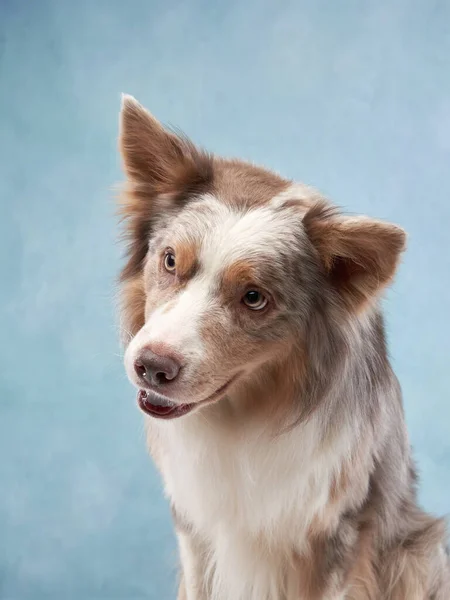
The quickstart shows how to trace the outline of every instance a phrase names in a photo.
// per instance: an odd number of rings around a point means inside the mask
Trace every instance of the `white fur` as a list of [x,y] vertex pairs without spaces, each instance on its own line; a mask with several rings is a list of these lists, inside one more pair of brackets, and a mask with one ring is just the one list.
[[204,355],[205,348],[200,335],[200,325],[202,317],[208,305],[209,292],[207,280],[203,278],[192,281],[186,289],[180,293],[175,302],[164,304],[153,312],[145,324],[129,344],[125,354],[125,368],[130,379],[139,385],[134,372],[134,363],[141,349],[148,345],[163,343],[182,356],[189,356],[191,360],[201,361]]
[[[341,432],[333,445],[326,450],[319,451],[318,424],[315,418],[294,431],[274,439],[261,428],[255,429],[242,438],[214,427],[198,414],[177,421],[160,423],[150,420],[148,424],[151,431],[155,429],[164,450],[161,465],[167,493],[180,516],[191,524],[210,550],[208,561],[214,600],[299,600],[297,595],[286,596],[285,585],[299,591],[293,568],[291,574],[287,573],[287,585],[283,581],[284,570],[282,562],[288,563],[291,556],[283,556],[283,550],[293,548],[299,553],[306,550],[307,530],[315,516],[320,518],[328,502],[331,482],[344,457],[349,455],[352,436],[350,429]],[[186,556],[186,547],[182,553],[183,566],[187,561],[187,576],[192,570],[192,558]]]
[[[298,200],[302,201],[311,202],[314,198],[319,196],[315,189],[302,183],[294,183],[272,198],[269,205],[275,209],[280,208],[287,202],[294,200]],[[305,211],[306,213],[306,206]]]
[[164,305],[151,314],[144,328],[147,334],[148,344],[163,342],[180,353],[188,351],[188,355],[194,355],[202,360],[204,352],[204,345],[200,333],[200,326],[203,314],[207,311],[210,288],[209,282],[204,278],[193,280],[185,290],[180,293],[173,304],[168,308]]
[[205,202],[212,211],[214,216],[211,225],[202,242],[200,260],[202,267],[207,274],[208,278],[213,279],[227,266],[238,260],[256,257],[260,258],[265,257],[277,260],[280,250],[289,244],[296,245],[295,230],[292,226],[292,215],[287,211],[282,215],[278,214],[272,206],[263,206],[247,212],[237,212],[210,194],[200,199]]

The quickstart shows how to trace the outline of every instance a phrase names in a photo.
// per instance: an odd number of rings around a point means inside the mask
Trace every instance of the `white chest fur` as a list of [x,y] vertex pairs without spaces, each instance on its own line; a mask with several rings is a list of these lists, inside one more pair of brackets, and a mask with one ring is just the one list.
[[332,480],[349,448],[349,439],[343,433],[328,452],[319,451],[317,424],[312,420],[308,423],[276,438],[260,429],[242,436],[234,435],[215,428],[195,415],[182,421],[151,425],[149,434],[158,438],[159,460],[165,483],[166,491],[178,513],[206,543],[209,549],[209,567],[216,598],[239,600],[281,600],[287,597],[286,588],[289,584],[289,574],[285,569],[294,551],[301,553],[305,546],[307,532],[313,519],[321,517],[328,502]]

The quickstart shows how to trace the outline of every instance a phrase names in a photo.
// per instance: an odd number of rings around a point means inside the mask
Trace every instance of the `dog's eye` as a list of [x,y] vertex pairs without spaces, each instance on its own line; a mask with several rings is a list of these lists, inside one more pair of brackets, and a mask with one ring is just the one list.
[[175,256],[173,252],[168,251],[165,255],[164,260],[164,266],[167,271],[172,273],[175,271],[176,267],[176,263]]
[[244,296],[242,301],[248,308],[255,311],[264,309],[268,303],[268,299],[260,292],[256,290],[249,290]]

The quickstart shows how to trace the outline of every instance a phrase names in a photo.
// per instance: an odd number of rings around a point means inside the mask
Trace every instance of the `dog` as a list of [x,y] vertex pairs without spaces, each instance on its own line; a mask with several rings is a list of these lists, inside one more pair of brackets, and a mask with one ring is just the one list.
[[130,95],[122,98],[119,143],[126,180],[120,204],[129,248],[121,277],[121,319],[127,376],[137,389],[137,402],[144,413],[149,450],[163,478],[176,529],[181,566],[178,600],[450,600],[450,581],[445,521],[428,515],[417,505],[416,476],[405,424],[400,387],[388,357],[379,297],[392,281],[405,246],[405,232],[396,225],[368,218],[345,215],[313,189],[246,162],[216,157],[196,147],[187,137],[165,128]]

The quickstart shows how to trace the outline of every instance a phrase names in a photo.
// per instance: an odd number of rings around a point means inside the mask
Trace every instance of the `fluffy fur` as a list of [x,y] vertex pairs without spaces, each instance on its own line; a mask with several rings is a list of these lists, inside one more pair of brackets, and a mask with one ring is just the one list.
[[[128,181],[122,207],[129,254],[121,276],[125,364],[130,380],[139,388],[143,386],[133,366],[143,349],[180,358],[183,367],[175,381],[166,382],[156,391],[176,404],[188,403],[195,409],[175,420],[161,420],[145,416],[149,448],[163,478],[179,541],[181,565],[179,600],[449,600],[450,592],[445,523],[424,513],[416,503],[416,481],[404,420],[400,388],[388,360],[378,297],[394,276],[406,239],[400,227],[366,218],[344,216],[311,189],[244,162],[218,158],[197,149],[189,140],[166,130],[131,97],[124,97],[121,114],[120,148]],[[248,289],[260,291],[269,301],[263,311],[250,310],[242,301]],[[176,274],[163,267],[168,247],[176,258]],[[226,393],[216,392],[227,384]]]

